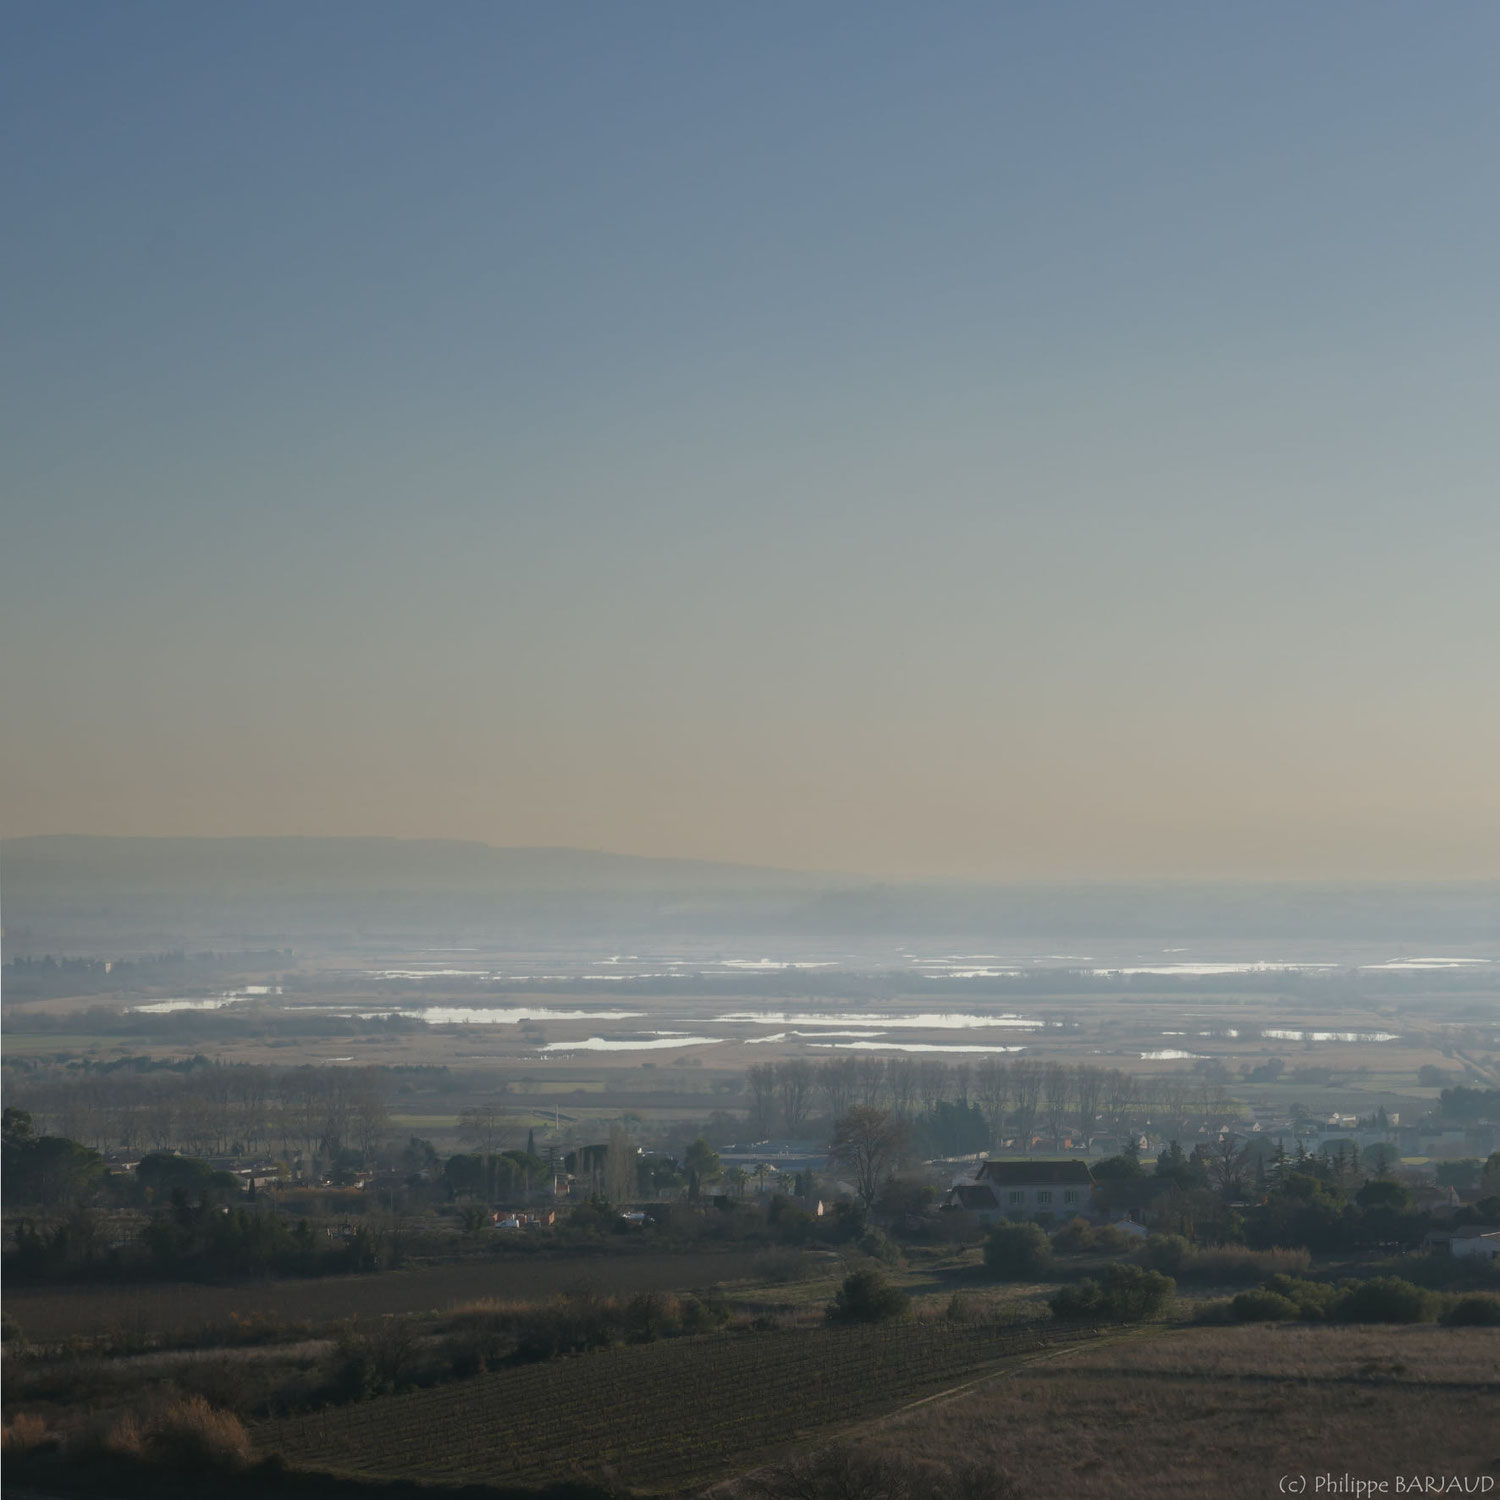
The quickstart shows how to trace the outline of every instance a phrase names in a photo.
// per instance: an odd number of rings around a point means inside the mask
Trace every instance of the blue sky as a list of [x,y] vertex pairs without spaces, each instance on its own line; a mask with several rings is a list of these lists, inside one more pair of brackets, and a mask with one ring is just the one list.
[[3,675],[0,781],[7,831],[423,833],[933,875],[1500,874],[1500,506],[1497,502],[1500,13],[1489,5],[322,5],[9,6],[1,55],[5,195]]

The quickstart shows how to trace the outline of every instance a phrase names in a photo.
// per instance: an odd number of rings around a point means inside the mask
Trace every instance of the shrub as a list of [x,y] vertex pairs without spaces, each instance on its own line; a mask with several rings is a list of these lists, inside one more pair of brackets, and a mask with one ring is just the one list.
[[1334,1321],[1412,1323],[1431,1321],[1437,1300],[1432,1293],[1399,1278],[1379,1277],[1345,1284],[1332,1304],[1328,1314]]
[[1329,1316],[1331,1307],[1340,1295],[1339,1287],[1326,1283],[1311,1281],[1279,1273],[1268,1278],[1264,1290],[1288,1299],[1296,1306],[1299,1317],[1305,1321],[1323,1321]]
[[1083,1217],[1074,1217],[1051,1237],[1051,1248],[1058,1253],[1124,1253],[1134,1250],[1139,1242],[1114,1225],[1092,1226]]
[[890,1237],[877,1228],[872,1228],[866,1230],[855,1242],[855,1248],[868,1257],[879,1260],[889,1265],[900,1266],[902,1258],[900,1249]]
[[627,1341],[635,1343],[650,1342],[663,1337],[669,1337],[681,1331],[681,1307],[677,1297],[655,1291],[645,1291],[634,1295],[624,1307],[623,1324]]
[[730,1311],[726,1303],[716,1298],[708,1301],[689,1295],[680,1298],[681,1318],[681,1331],[685,1334],[703,1333],[721,1328],[729,1321]]
[[388,1316],[363,1331],[352,1318],[340,1330],[335,1346],[336,1369],[333,1383],[341,1399],[358,1400],[374,1394],[395,1390],[407,1382],[414,1368],[419,1350],[415,1328],[408,1319]]
[[547,1359],[559,1354],[581,1352],[610,1345],[615,1342],[621,1331],[621,1321],[617,1308],[611,1303],[588,1296],[555,1299],[552,1303],[528,1311],[519,1321],[517,1329],[517,1354],[524,1359]]
[[1307,1271],[1311,1263],[1310,1253],[1304,1248],[1274,1248],[1258,1250],[1238,1245],[1195,1247],[1177,1236],[1151,1236],[1143,1250],[1140,1261],[1151,1268],[1164,1271],[1180,1281],[1211,1285],[1254,1284],[1271,1275],[1294,1275]]
[[213,1408],[202,1396],[195,1395],[175,1402],[155,1412],[142,1423],[128,1417],[116,1422],[102,1441],[105,1451],[115,1456],[141,1459],[164,1468],[192,1471],[245,1468],[253,1457],[247,1430],[234,1414]]
[[984,1264],[991,1274],[1002,1279],[1037,1279],[1049,1269],[1052,1261],[1051,1250],[1046,1234],[1039,1225],[1032,1223],[1003,1224],[992,1229],[984,1249]]
[[0,1449],[6,1456],[17,1457],[40,1448],[49,1442],[49,1434],[46,1421],[36,1414],[19,1413],[0,1429]]
[[1239,1293],[1230,1301],[1230,1311],[1233,1318],[1239,1322],[1266,1321],[1286,1321],[1298,1318],[1301,1314],[1298,1304],[1284,1295],[1262,1288]]
[[846,1277],[839,1292],[826,1309],[827,1320],[834,1322],[878,1322],[904,1316],[910,1300],[904,1291],[890,1283],[883,1273],[877,1270],[856,1271]]
[[1051,1237],[1051,1247],[1055,1253],[1067,1254],[1084,1252],[1093,1248],[1096,1242],[1095,1231],[1085,1218],[1075,1217],[1065,1224]]
[[1180,1269],[1190,1248],[1188,1241],[1183,1236],[1152,1234],[1148,1238],[1141,1252],[1141,1263],[1148,1268],[1175,1276]]
[[1106,1268],[1101,1282],[1086,1278],[1075,1286],[1062,1288],[1049,1301],[1054,1317],[1066,1320],[1089,1320],[1121,1323],[1142,1321],[1161,1313],[1176,1286],[1170,1277],[1134,1266],[1116,1264]]
[[1455,1299],[1443,1314],[1441,1321],[1447,1326],[1500,1326],[1500,1297],[1483,1294],[1474,1294]]

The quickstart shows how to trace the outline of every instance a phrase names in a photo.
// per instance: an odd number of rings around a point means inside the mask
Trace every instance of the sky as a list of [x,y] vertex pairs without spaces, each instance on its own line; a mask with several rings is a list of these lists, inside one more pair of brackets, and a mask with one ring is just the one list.
[[0,484],[0,827],[17,834],[374,834],[593,848],[899,876],[1005,879],[1192,877],[1435,879],[1500,876],[1500,15],[1494,4],[830,3],[305,3],[76,5],[10,0],[0,41]]

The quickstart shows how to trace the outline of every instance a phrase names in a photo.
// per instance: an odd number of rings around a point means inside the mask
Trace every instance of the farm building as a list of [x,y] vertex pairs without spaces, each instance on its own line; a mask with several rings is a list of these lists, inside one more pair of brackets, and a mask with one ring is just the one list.
[[1455,1231],[1449,1239],[1449,1251],[1454,1256],[1493,1260],[1500,1259],[1500,1229],[1493,1226],[1465,1226]]
[[1082,1160],[1055,1161],[987,1161],[969,1179],[954,1184],[944,1206],[967,1210],[984,1221],[1002,1217],[1022,1218],[1046,1215],[1069,1218],[1090,1212],[1093,1189],[1092,1173]]

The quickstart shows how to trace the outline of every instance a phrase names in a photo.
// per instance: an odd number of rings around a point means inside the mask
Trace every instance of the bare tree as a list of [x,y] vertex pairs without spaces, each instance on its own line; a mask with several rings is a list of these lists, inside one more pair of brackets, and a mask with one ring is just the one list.
[[1111,1070],[1105,1075],[1103,1111],[1109,1130],[1122,1144],[1135,1133],[1131,1127],[1138,1109],[1139,1089],[1135,1076],[1119,1070]]
[[268,1082],[265,1069],[257,1065],[234,1068],[232,1082],[235,1094],[238,1119],[237,1132],[250,1152],[265,1139],[267,1124]]
[[1045,1065],[1042,1077],[1043,1106],[1049,1134],[1053,1137],[1053,1150],[1060,1150],[1062,1129],[1072,1097],[1071,1080],[1068,1069],[1062,1064],[1053,1062]]
[[1104,1075],[1099,1069],[1086,1065],[1081,1065],[1074,1071],[1073,1082],[1074,1096],[1086,1145],[1093,1135],[1096,1119],[1100,1116],[1105,1089]]
[[856,1106],[837,1122],[830,1146],[830,1159],[850,1174],[858,1195],[867,1207],[873,1206],[885,1184],[899,1165],[907,1134],[905,1122],[888,1110]]
[[1002,1138],[1011,1092],[1011,1076],[1009,1066],[1003,1057],[991,1054],[985,1056],[977,1066],[976,1089],[978,1100],[989,1127],[991,1146],[997,1146]]
[[1032,1059],[1018,1058],[1011,1066],[1010,1072],[1014,1099],[1014,1113],[1023,1150],[1029,1152],[1040,1104],[1042,1085],[1042,1071],[1039,1063]]
[[486,1100],[462,1111],[459,1132],[461,1138],[485,1152],[496,1150],[499,1146],[510,1113],[500,1096],[492,1096]]
[[355,1142],[363,1160],[369,1164],[388,1128],[388,1116],[383,1077],[376,1069],[363,1069],[357,1082],[352,1108],[352,1124]]
[[638,1167],[639,1153],[635,1143],[621,1124],[611,1125],[604,1163],[604,1194],[611,1203],[619,1204],[637,1197]]
[[928,1058],[920,1063],[918,1073],[918,1090],[923,1109],[927,1113],[932,1113],[946,1096],[950,1085],[949,1070],[946,1064],[938,1059]]
[[918,1090],[918,1066],[915,1059],[908,1056],[896,1056],[886,1063],[886,1078],[892,1107],[896,1113],[904,1117],[909,1116]]
[[859,1079],[857,1091],[858,1104],[865,1108],[878,1108],[885,1098],[887,1085],[886,1063],[881,1059],[867,1056],[859,1061]]
[[1237,1149],[1233,1137],[1226,1134],[1220,1137],[1207,1152],[1205,1166],[1210,1181],[1218,1190],[1225,1203],[1234,1202],[1242,1197],[1249,1172],[1248,1150]]
[[969,1102],[972,1065],[966,1060],[958,1060],[951,1065],[950,1072],[952,1095],[955,1100],[964,1104]]
[[1180,1073],[1162,1075],[1156,1081],[1155,1096],[1161,1117],[1161,1122],[1168,1139],[1180,1142],[1187,1133],[1190,1116],[1190,1104],[1191,1086],[1188,1077]]
[[858,1081],[858,1063],[854,1057],[838,1057],[825,1060],[818,1069],[818,1084],[827,1102],[831,1116],[836,1119],[846,1113],[853,1102]]
[[775,1118],[776,1082],[776,1070],[772,1063],[752,1065],[747,1071],[746,1080],[750,1095],[750,1113],[749,1120],[752,1133],[756,1139],[765,1139],[771,1135]]
[[1210,1131],[1215,1130],[1234,1119],[1238,1112],[1227,1087],[1225,1079],[1212,1073],[1205,1073],[1198,1079],[1194,1094],[1194,1105],[1197,1113],[1203,1116],[1205,1124]]
[[815,1077],[811,1064],[802,1060],[795,1060],[779,1064],[775,1070],[776,1088],[788,1134],[795,1135],[805,1123],[811,1099]]
[[149,1081],[149,1091],[145,1101],[142,1125],[145,1138],[155,1150],[165,1149],[176,1139],[176,1085],[167,1079],[156,1078]]

